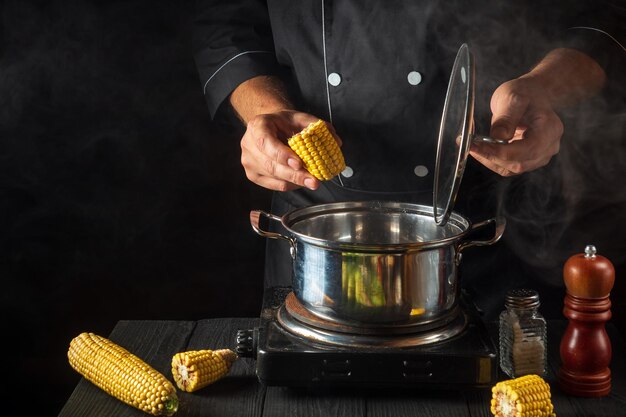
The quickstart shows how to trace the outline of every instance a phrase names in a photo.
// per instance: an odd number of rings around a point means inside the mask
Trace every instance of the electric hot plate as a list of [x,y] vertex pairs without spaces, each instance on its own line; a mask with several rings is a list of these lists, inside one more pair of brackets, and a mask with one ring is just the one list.
[[475,308],[461,297],[458,314],[439,328],[435,328],[413,333],[387,334],[367,334],[332,323],[323,323],[300,306],[289,287],[275,287],[266,290],[259,326],[253,329],[239,330],[237,337],[237,351],[240,356],[256,358],[256,371],[259,381],[267,385],[298,387],[327,386],[394,387],[461,388],[492,386],[498,379],[497,350]]

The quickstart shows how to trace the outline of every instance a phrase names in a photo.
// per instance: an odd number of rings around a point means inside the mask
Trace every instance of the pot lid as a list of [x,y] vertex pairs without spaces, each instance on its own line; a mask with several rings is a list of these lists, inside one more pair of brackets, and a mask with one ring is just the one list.
[[435,168],[433,195],[433,213],[436,224],[445,225],[452,211],[463,175],[468,155],[474,128],[473,120],[474,102],[474,61],[467,44],[463,44],[458,51],[452,70],[445,99],[439,132]]

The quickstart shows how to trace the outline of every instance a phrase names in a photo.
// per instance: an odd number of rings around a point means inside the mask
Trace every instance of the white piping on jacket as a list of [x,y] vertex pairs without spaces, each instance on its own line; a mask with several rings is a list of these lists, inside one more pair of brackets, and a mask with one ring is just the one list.
[[206,94],[206,87],[213,77],[228,64],[235,59],[241,56],[252,53],[273,53],[270,51],[258,50],[254,50],[252,51],[245,51],[238,54],[234,56],[228,60],[217,69],[208,79],[205,83],[203,89],[203,94],[207,95]]
[[607,32],[603,30],[597,28],[589,27],[585,27],[579,26],[577,27],[572,27],[569,29],[580,29],[597,31],[606,35],[610,38],[625,51],[626,51],[626,47],[620,43],[617,39]]
[[326,88],[327,92],[327,97],[329,116],[329,120],[332,125],[332,113],[330,95],[328,79],[328,72],[327,63],[326,48],[325,25],[325,4],[324,0],[322,0],[321,3],[322,11],[321,9],[322,29],[323,56],[324,65],[325,79]]
[[[329,121],[332,125],[333,122],[330,94],[330,91],[328,79],[328,73],[326,51],[325,23],[325,14],[324,10],[325,8],[325,4],[324,0],[322,0],[321,3],[322,11],[321,15],[322,21],[322,33],[323,53],[325,80],[327,96],[328,107],[329,115]],[[341,174],[336,176],[341,187],[345,187],[341,178]]]

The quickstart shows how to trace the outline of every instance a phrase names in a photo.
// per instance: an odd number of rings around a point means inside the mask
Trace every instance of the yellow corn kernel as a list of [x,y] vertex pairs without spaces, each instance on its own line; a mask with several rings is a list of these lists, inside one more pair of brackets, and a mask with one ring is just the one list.
[[319,180],[330,180],[345,169],[345,163],[343,155],[336,141],[323,120],[319,120],[316,122],[312,123],[299,133],[294,135],[288,140],[288,144],[291,148],[300,158],[303,162],[306,169]]
[[188,392],[192,392],[202,388],[220,379],[228,373],[232,365],[238,357],[234,352],[229,349],[222,349],[218,350],[202,350],[177,353],[172,359],[172,374],[177,385],[180,389]]
[[71,341],[68,353],[69,364],[88,380],[109,394],[129,405],[156,416],[171,416],[178,410],[178,401],[175,386],[161,374],[139,358],[120,346],[103,337],[90,333],[82,333]]
[[421,315],[425,313],[425,309],[423,308],[412,308],[410,312],[410,316],[417,316]]
[[492,388],[491,411],[494,416],[499,417],[555,417],[554,409],[551,402],[550,387],[540,376],[533,374],[510,380],[499,382]]

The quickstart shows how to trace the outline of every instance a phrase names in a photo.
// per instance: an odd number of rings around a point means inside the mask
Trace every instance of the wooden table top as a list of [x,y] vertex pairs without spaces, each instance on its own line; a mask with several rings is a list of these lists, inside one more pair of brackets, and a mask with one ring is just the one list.
[[[227,417],[254,416],[270,417],[275,416],[449,416],[490,416],[490,390],[448,391],[408,390],[404,391],[332,389],[294,389],[283,387],[264,386],[256,380],[254,359],[242,358],[235,363],[228,376],[210,386],[193,393],[178,391],[180,404],[176,417],[199,416],[223,416]],[[253,318],[221,318],[196,321],[119,321],[109,338],[143,359],[171,380],[170,362],[176,352],[198,349],[232,348],[237,330],[255,327],[260,320]],[[593,416],[616,417],[626,415],[626,388],[625,343],[613,326],[607,326],[613,349],[613,357],[611,365],[613,387],[610,395],[602,398],[579,398],[565,395],[559,389],[555,376],[559,366],[558,345],[566,325],[566,321],[552,321],[548,323],[549,357],[549,374],[544,378],[550,383],[554,407],[558,416]],[[83,378],[79,383],[60,413],[60,417],[80,416],[101,417],[109,416],[124,417],[139,417],[148,415],[113,398]]]

